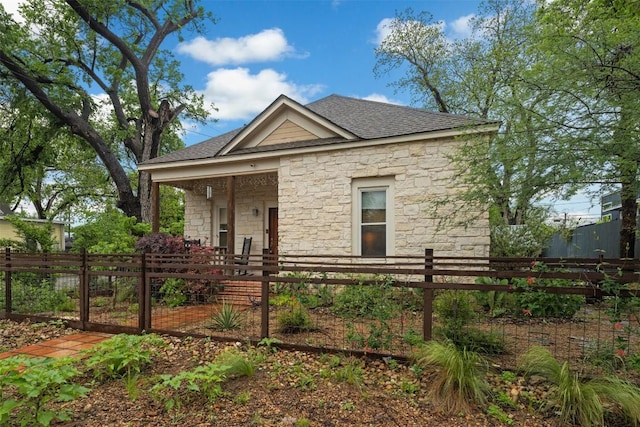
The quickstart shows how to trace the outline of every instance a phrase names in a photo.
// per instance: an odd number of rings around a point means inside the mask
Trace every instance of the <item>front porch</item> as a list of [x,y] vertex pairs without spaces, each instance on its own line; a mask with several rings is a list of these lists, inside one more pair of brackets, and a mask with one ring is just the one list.
[[154,182],[152,199],[153,207],[153,231],[159,231],[160,206],[159,185],[166,185],[185,190],[185,213],[184,238],[190,241],[199,241],[201,245],[214,247],[230,256],[241,254],[244,238],[252,238],[250,255],[261,255],[265,249],[272,253],[277,253],[278,237],[278,176],[276,172],[269,172],[232,176],[210,177],[200,179]]

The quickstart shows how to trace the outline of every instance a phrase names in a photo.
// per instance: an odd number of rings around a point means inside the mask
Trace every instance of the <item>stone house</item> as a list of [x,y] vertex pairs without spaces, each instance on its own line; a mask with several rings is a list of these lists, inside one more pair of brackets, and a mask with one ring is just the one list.
[[[383,256],[424,254],[424,248],[432,248],[440,255],[489,256],[488,213],[466,227],[452,227],[440,231],[432,210],[434,197],[456,194],[449,154],[463,143],[460,137],[483,139],[498,131],[498,123],[383,103],[332,95],[303,106],[284,95],[278,98],[252,121],[241,128],[143,163],[138,168],[151,174],[154,194],[159,194],[157,185],[168,185],[184,189],[186,197],[184,237],[199,239],[208,245],[228,248],[229,253],[239,253],[244,237],[252,237],[252,254],[260,254],[264,248],[273,253],[304,255],[322,254]],[[158,228],[158,202],[154,204],[154,230]],[[449,215],[455,215],[455,205],[451,204]]]

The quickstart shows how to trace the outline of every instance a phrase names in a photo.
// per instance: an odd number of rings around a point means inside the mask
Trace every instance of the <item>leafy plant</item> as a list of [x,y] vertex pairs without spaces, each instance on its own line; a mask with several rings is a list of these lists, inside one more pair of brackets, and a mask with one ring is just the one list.
[[241,354],[237,349],[231,348],[226,350],[215,358],[214,362],[199,366],[191,370],[181,372],[175,375],[160,375],[160,381],[150,389],[157,399],[163,401],[167,410],[182,406],[183,402],[189,402],[194,396],[203,396],[210,402],[223,394],[222,385],[227,379],[244,376],[252,376],[255,372],[255,365]]
[[334,367],[334,377],[336,381],[343,382],[354,386],[360,389],[364,381],[364,371],[362,361],[354,358],[350,358],[344,363],[336,369]]
[[221,385],[225,380],[225,367],[219,365],[214,363],[198,366],[191,370],[187,371],[183,371],[175,375],[164,374],[159,377],[160,381],[150,389],[155,398],[163,402],[168,411],[182,406],[183,402],[189,402],[194,395],[199,396],[204,396],[209,402],[213,401],[222,394],[222,389]]
[[536,375],[541,376],[551,383],[549,399],[549,404],[554,406],[559,411],[562,423],[579,424],[584,427],[605,425],[604,413],[606,409],[614,411],[622,415],[635,426],[640,422],[640,388],[622,379],[611,376],[602,376],[587,380],[582,380],[576,373],[571,370],[568,362],[561,363],[552,355],[548,349],[535,345],[522,355],[521,367],[527,375]]
[[88,370],[92,371],[94,376],[99,379],[124,377],[130,378],[135,374],[139,374],[145,367],[151,364],[153,356],[159,347],[166,345],[165,341],[159,336],[154,334],[144,335],[134,335],[120,334],[100,343],[84,353],[85,355],[84,364]]
[[184,281],[181,279],[171,278],[167,278],[159,289],[159,293],[162,297],[162,301],[167,304],[170,308],[174,308],[183,305],[188,300],[184,293]]
[[15,356],[0,361],[0,425],[37,425],[48,426],[54,421],[63,421],[70,420],[70,415],[61,409],[55,409],[49,403],[56,402],[67,402],[86,395],[89,389],[73,382],[79,371],[73,365],[74,359],[33,358],[24,356]]
[[435,335],[445,340],[449,340],[462,349],[464,348],[468,350],[480,353],[486,355],[495,355],[504,354],[506,350],[504,343],[501,337],[495,333],[483,331],[472,327],[466,327],[459,330],[442,328],[434,328]]
[[[12,300],[11,298],[12,310],[16,313],[29,313],[29,314],[58,312],[60,311],[67,312],[76,310],[74,302],[65,291],[56,289],[54,280],[47,278],[42,278],[42,275],[31,273],[12,274]],[[4,306],[5,302],[5,294],[3,291],[0,295],[0,306]]]
[[491,403],[487,408],[487,413],[490,417],[494,418],[500,422],[507,425],[513,425],[514,421],[498,406]]
[[469,291],[446,290],[438,293],[434,301],[434,311],[441,320],[443,327],[446,331],[451,331],[452,335],[460,330],[478,316],[475,310],[475,301]]
[[262,338],[258,343],[258,346],[262,346],[266,347],[268,351],[273,352],[277,352],[277,347],[273,344],[280,344],[283,342],[277,338],[273,337],[264,337],[266,338]]
[[478,277],[475,281],[476,284],[496,285],[503,286],[506,291],[498,291],[494,290],[488,291],[480,291],[475,294],[476,302],[486,310],[491,317],[498,317],[512,313],[517,310],[515,295],[507,292],[508,283],[508,279],[500,279],[488,277]]
[[414,356],[416,364],[425,370],[430,376],[428,384],[429,389],[428,393],[435,405],[443,407],[447,413],[452,414],[469,411],[472,405],[485,403],[488,390],[488,384],[482,379],[487,363],[478,353],[458,348],[455,344],[448,342],[429,341],[418,348]]
[[211,322],[211,327],[216,330],[223,331],[238,329],[242,327],[243,322],[242,313],[231,304],[224,303],[217,313],[213,315]]

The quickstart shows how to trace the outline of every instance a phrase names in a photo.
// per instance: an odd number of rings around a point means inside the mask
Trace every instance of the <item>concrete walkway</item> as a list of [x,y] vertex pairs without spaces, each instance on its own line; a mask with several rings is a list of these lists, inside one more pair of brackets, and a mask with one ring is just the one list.
[[24,355],[36,357],[61,357],[78,355],[83,350],[90,349],[95,345],[111,337],[111,334],[94,332],[83,332],[75,334],[62,336],[57,338],[2,353],[0,353],[0,359],[4,359],[13,356],[20,355]]

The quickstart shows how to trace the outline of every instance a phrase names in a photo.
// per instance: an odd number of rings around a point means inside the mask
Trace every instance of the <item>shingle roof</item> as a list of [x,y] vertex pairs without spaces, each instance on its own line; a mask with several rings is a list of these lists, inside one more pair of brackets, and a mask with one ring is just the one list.
[[304,106],[363,139],[371,139],[413,134],[490,123],[484,120],[479,120],[457,115],[433,112],[415,108],[336,95],[332,95]]
[[[464,116],[433,112],[410,107],[346,97],[334,94],[305,105],[305,108],[364,140],[407,135],[494,123],[489,121],[469,118]],[[240,128],[174,152],[145,162],[143,164],[154,164],[178,161],[200,160],[219,156],[221,151],[244,128]],[[261,146],[234,150],[224,156],[283,149],[335,144],[348,140],[341,138],[327,138],[307,141],[301,141],[262,147]]]

